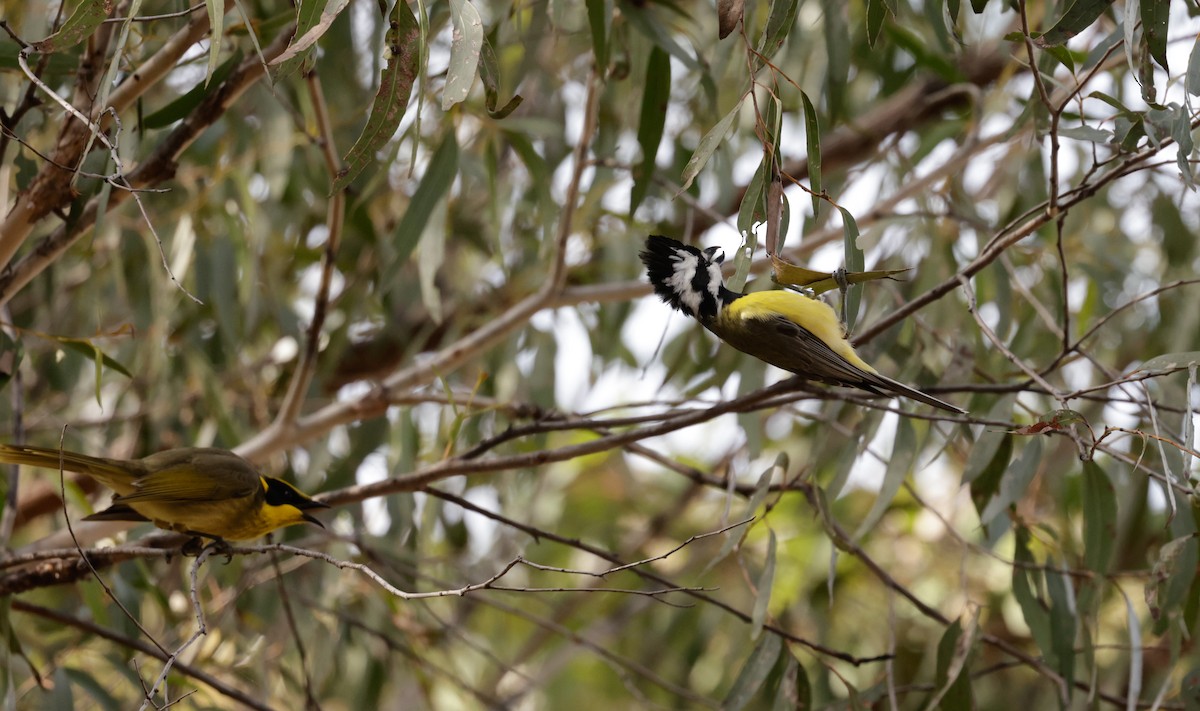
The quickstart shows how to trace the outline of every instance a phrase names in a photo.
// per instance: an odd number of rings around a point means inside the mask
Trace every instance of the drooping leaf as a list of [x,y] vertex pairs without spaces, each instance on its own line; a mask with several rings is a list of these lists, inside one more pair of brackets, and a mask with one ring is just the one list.
[[223,43],[224,33],[224,0],[205,0],[210,23],[210,42],[205,83],[209,84],[220,62],[220,51]]
[[[856,221],[851,213],[843,207],[839,206],[843,225],[843,244],[846,269],[852,272],[862,272],[865,264],[865,256],[858,244],[858,238],[860,234]],[[843,318],[847,332],[852,332],[857,319],[861,299],[862,287],[855,284],[845,293],[843,307]]]
[[58,31],[43,39],[32,43],[33,50],[40,54],[49,54],[72,47],[88,39],[108,16],[114,5],[114,0],[83,0],[74,10]]
[[610,39],[614,6],[613,0],[586,0],[589,21],[596,63],[602,75],[606,74],[610,59]]
[[419,63],[419,28],[415,17],[405,0],[397,0],[391,15],[391,25],[386,34],[387,61],[381,73],[381,82],[362,133],[343,159],[345,166],[340,170],[332,188],[332,192],[340,191],[350,184],[366,166],[374,162],[376,151],[393,136],[406,110],[417,75]]
[[638,141],[642,151],[642,161],[633,174],[634,181],[630,198],[630,215],[632,216],[646,196],[653,178],[656,160],[663,132],[670,99],[671,81],[670,59],[666,52],[656,46],[651,51],[647,65],[638,130]]
[[1152,57],[1165,70],[1169,70],[1166,51],[1168,38],[1168,28],[1171,0],[1140,0],[1140,9],[1144,39]]
[[962,619],[954,621],[946,630],[939,641],[937,652],[937,686],[940,692],[939,707],[946,711],[969,711],[975,707],[971,684],[969,663],[975,643],[972,625],[968,630],[963,630]]
[[422,178],[396,230],[394,243],[395,257],[385,283],[391,285],[396,274],[417,246],[426,231],[426,226],[436,207],[446,194],[459,170],[458,143],[451,128],[430,159],[426,173]]
[[777,543],[775,533],[768,529],[768,546],[763,569],[756,582],[757,594],[752,611],[751,620],[752,638],[756,638],[762,631],[764,622],[767,614],[773,586],[776,567],[776,549]]
[[[293,35],[293,39],[305,36],[308,32],[314,28],[321,19],[328,0],[299,0],[296,9],[296,25]],[[310,67],[313,61],[313,53],[311,47],[295,54],[277,65],[274,78],[276,82],[286,79],[302,67]]]
[[897,420],[897,427],[891,455],[888,459],[883,482],[870,511],[863,519],[853,536],[854,540],[860,540],[875,527],[892,502],[911,470],[918,449],[916,435],[910,419],[902,417]]
[[753,71],[757,71],[764,63],[772,58],[780,48],[795,24],[795,19],[798,7],[798,0],[772,0],[769,11],[766,25],[758,43],[757,50],[752,59]]
[[485,36],[480,56],[479,73],[485,89],[485,106],[490,117],[497,120],[504,119],[520,106],[523,101],[523,97],[516,93],[504,106],[497,108],[499,93],[500,76],[497,59],[490,41]]
[[867,36],[869,46],[875,47],[885,21],[887,16],[887,8],[882,0],[868,0],[866,17],[867,25]]
[[806,143],[808,174],[810,189],[813,193],[812,198],[813,212],[814,216],[820,215],[820,195],[823,191],[822,174],[822,157],[820,143],[820,130],[815,108],[807,93],[802,91],[801,96],[804,112],[804,127],[806,138]]
[[1043,446],[1043,438],[1035,438],[1028,441],[1019,458],[1010,466],[1001,479],[999,489],[980,514],[981,521],[986,524],[1001,514],[1010,506],[1015,504],[1024,495],[1040,466]]
[[157,111],[144,117],[142,123],[147,128],[154,129],[163,128],[185,118],[206,98],[212,93],[217,90],[225,79],[241,61],[242,55],[240,50],[234,52],[232,56],[219,66],[213,74],[211,81],[197,83],[194,87]]
[[478,11],[469,0],[449,0],[452,29],[452,37],[449,64],[440,108],[444,111],[466,99],[478,71],[480,56],[484,40],[483,23]]
[[1063,14],[1053,26],[1042,35],[1035,39],[1035,43],[1043,47],[1049,47],[1063,44],[1067,41],[1092,25],[1108,7],[1112,4],[1113,0],[1076,0],[1069,4]]
[[743,105],[740,100],[727,114],[702,137],[681,175],[681,184],[680,192],[687,190],[691,185],[695,178],[708,162],[712,155],[728,133]]
[[[294,37],[289,45],[281,54],[270,61],[268,66],[281,66],[303,55],[327,32],[332,24],[349,3],[349,0],[325,0],[333,3],[324,7],[317,18],[304,33]],[[397,4],[405,4],[403,0],[397,0]]]
[[721,708],[727,711],[738,711],[746,706],[758,693],[778,659],[780,652],[786,650],[777,634],[766,634],[761,637],[740,671],[727,695],[722,703]]

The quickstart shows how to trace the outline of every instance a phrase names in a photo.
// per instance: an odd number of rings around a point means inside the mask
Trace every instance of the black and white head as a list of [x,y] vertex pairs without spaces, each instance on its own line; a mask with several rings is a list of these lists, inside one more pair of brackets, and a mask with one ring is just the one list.
[[718,247],[711,247],[703,250],[664,236],[653,235],[648,238],[640,257],[647,269],[648,276],[658,296],[674,308],[703,322],[715,318],[723,306],[738,296],[724,287],[720,266],[725,257]]

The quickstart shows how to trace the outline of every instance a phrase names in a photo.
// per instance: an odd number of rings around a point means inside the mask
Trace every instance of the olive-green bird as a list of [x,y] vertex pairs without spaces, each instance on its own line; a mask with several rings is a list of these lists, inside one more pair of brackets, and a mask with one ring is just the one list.
[[231,451],[217,448],[181,448],[166,450],[132,461],[89,456],[69,451],[21,445],[0,444],[0,462],[77,472],[90,476],[114,491],[111,507],[86,517],[85,520],[149,521],[166,530],[221,540],[247,540],[257,538],[281,527],[308,522],[323,527],[320,520],[305,512],[329,506],[311,498],[283,480],[262,475],[250,462]]

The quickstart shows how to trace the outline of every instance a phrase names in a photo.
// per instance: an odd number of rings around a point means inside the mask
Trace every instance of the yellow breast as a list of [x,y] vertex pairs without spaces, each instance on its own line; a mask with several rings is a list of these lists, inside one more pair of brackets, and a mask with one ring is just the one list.
[[732,321],[783,317],[804,328],[826,344],[837,354],[853,365],[869,373],[878,372],[859,357],[845,337],[842,323],[832,308],[825,302],[785,290],[771,290],[748,294],[735,300],[723,309],[718,318]]

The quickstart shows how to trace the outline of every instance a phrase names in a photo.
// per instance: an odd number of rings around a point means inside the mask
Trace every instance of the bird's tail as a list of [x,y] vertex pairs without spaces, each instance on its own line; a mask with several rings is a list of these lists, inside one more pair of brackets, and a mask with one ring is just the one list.
[[65,450],[22,445],[0,444],[0,463],[20,464],[51,469],[60,469],[89,475],[119,493],[128,489],[135,473],[130,470],[131,463],[85,455]]
[[958,414],[967,414],[966,410],[916,389],[876,373],[870,373],[870,379],[863,383],[871,389],[877,389],[881,390]]

